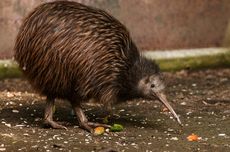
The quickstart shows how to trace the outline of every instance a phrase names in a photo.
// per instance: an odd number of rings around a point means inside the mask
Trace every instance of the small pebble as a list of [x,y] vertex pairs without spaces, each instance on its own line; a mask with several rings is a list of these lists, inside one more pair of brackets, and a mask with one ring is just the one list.
[[193,112],[187,112],[186,115],[189,115]]
[[35,121],[40,121],[40,118],[35,118],[34,122]]
[[180,105],[186,105],[188,103],[184,102],[181,102]]
[[7,97],[11,98],[12,97],[15,95],[11,94],[13,93],[7,92]]
[[19,113],[19,111],[14,109],[14,110],[11,111],[14,113]]
[[27,125],[22,124],[18,124],[20,125],[15,125],[15,127],[23,127]]
[[172,132],[174,131],[174,129],[168,128],[167,131]]
[[6,148],[2,147],[1,146],[0,151],[6,151]]
[[221,134],[218,134],[218,136],[223,137],[227,135],[223,133],[219,133]]
[[198,85],[194,83],[194,84],[191,85],[194,87],[196,87]]
[[34,145],[32,146],[30,147],[32,148],[38,148],[38,145]]
[[29,136],[29,134],[27,133],[22,134],[25,136]]
[[179,140],[178,137],[173,137],[169,140],[174,140],[175,141]]
[[7,127],[11,127],[11,124],[9,124],[5,123],[5,124]]

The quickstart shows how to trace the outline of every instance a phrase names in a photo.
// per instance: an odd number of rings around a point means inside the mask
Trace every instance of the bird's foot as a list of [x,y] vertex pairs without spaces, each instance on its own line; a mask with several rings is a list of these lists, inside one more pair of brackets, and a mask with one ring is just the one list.
[[111,128],[111,126],[106,124],[102,124],[93,122],[83,122],[80,124],[81,128],[82,128],[91,133],[94,134],[94,128],[98,127]]
[[56,122],[52,120],[45,120],[44,123],[45,126],[47,126],[51,127],[55,129],[63,129],[67,130],[67,127],[64,126],[59,124]]

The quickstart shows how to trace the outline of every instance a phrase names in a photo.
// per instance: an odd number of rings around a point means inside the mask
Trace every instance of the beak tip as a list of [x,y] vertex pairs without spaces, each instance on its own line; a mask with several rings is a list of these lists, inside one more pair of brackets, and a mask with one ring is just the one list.
[[179,118],[178,116],[177,118],[177,122],[178,122],[180,126],[184,126],[183,125],[180,119]]
[[157,96],[162,103],[167,107],[174,117],[174,119],[176,119],[180,126],[184,126],[183,125],[180,120],[178,116],[174,110],[168,102],[165,95],[162,93],[158,93]]

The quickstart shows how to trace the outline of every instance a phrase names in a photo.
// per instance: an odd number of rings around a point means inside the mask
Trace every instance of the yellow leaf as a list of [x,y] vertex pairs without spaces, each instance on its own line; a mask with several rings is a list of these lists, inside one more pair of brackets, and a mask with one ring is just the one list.
[[96,127],[94,130],[94,134],[96,135],[100,135],[104,133],[105,131],[104,127]]

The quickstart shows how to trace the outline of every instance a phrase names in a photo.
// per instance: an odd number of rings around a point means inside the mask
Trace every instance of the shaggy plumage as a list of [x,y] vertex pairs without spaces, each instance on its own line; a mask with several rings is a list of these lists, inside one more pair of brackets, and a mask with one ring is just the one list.
[[[75,2],[63,1],[55,1],[57,2],[46,3],[38,7],[26,17],[20,29],[16,40],[15,49],[15,58],[23,72],[35,89],[52,100],[56,98],[68,99],[74,107],[78,106],[82,102],[87,101],[91,98],[102,104],[107,106],[124,98],[139,97],[147,97],[143,91],[143,86],[150,90],[149,85],[140,83],[142,79],[147,79],[146,83],[151,84],[150,76],[158,77],[159,69],[155,63],[144,58],[140,54],[137,48],[133,42],[128,31],[122,23],[102,10],[80,4]],[[160,82],[159,85],[163,85],[160,80],[156,83]]]

